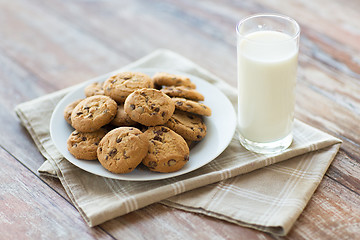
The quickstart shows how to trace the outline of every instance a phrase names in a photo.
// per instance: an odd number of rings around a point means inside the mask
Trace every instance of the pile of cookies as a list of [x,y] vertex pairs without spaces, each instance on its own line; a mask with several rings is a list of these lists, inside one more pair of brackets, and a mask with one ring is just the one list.
[[211,109],[199,101],[204,101],[204,96],[196,90],[196,86],[188,77],[166,73],[157,73],[152,77],[140,72],[122,72],[108,78],[105,82],[89,84],[84,90],[86,98],[78,100],[66,106],[64,110],[64,118],[75,130],[71,133],[67,141],[68,150],[76,159],[91,160],[98,160],[104,168],[113,173],[128,173],[132,171],[141,163],[152,171],[161,172],[173,172],[182,168],[189,159],[189,148],[195,143],[202,140],[206,134],[206,126],[203,120],[203,116],[211,116]]

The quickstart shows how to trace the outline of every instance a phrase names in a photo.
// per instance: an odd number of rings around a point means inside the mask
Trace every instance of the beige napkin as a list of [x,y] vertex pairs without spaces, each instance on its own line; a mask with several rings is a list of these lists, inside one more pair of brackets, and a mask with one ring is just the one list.
[[[164,180],[141,182],[133,182],[109,179],[97,176],[80,169],[68,162],[57,150],[53,144],[49,134],[49,122],[53,109],[61,98],[73,88],[68,88],[19,105],[15,109],[22,123],[30,133],[39,149],[47,160],[39,169],[40,173],[58,176],[67,193],[82,216],[89,226],[94,226],[114,218],[159,201],[166,205],[223,219],[234,223],[279,235],[285,235],[299,216],[318,185],[338,150],[340,146],[340,140],[313,128],[299,121],[295,121],[294,132],[294,142],[288,150],[278,155],[269,156],[252,153],[245,150],[239,143],[236,133],[228,148],[217,158],[202,168],[184,175]],[[128,70],[139,68],[158,68],[168,71],[180,71],[195,75],[208,81],[216,86],[227,95],[235,107],[237,100],[236,90],[217,77],[183,57],[168,50],[159,50],[121,69]]]

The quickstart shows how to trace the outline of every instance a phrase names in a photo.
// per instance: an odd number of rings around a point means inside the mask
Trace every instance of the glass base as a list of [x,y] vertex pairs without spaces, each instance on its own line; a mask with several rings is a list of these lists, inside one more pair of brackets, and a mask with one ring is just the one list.
[[248,150],[254,152],[264,154],[273,154],[278,153],[285,150],[286,149],[291,145],[293,138],[292,133],[291,133],[284,138],[280,140],[268,143],[260,143],[251,141],[246,139],[240,135],[239,136],[240,143]]

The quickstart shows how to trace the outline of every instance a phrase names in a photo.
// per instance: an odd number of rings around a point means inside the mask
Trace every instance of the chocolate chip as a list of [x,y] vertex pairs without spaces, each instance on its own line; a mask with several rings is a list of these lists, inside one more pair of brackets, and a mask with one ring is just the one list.
[[105,160],[108,160],[109,156],[107,154],[105,157]]
[[79,117],[79,115],[83,114],[83,112],[78,112],[76,113]]
[[161,131],[165,132],[169,132],[170,131],[166,128],[162,127],[161,130]]
[[94,145],[98,146],[99,143],[97,142],[95,142]]
[[162,135],[163,133],[163,131],[159,130],[155,131],[152,132],[157,135]]
[[146,93],[142,92],[139,94],[145,97],[147,96]]
[[125,159],[131,158],[130,157],[126,155],[126,150],[124,150],[123,155]]
[[87,110],[91,109],[89,108],[91,107],[86,106],[82,109]]
[[154,161],[149,161],[148,166],[150,168],[156,168],[157,167],[157,163]]
[[113,156],[117,153],[117,149],[115,148],[114,148],[109,152],[109,156]]
[[197,138],[199,139],[203,138],[199,135],[197,135]]
[[122,138],[117,138],[116,141],[118,143],[120,143],[122,140]]
[[81,137],[83,138],[80,140],[85,141],[88,139],[86,137]]
[[102,147],[101,148],[100,146],[99,151],[102,152]]
[[188,161],[189,159],[189,155],[185,155],[184,157],[184,161]]
[[162,114],[162,117],[165,117],[166,113],[164,112],[162,112],[161,116]]
[[153,110],[156,112],[160,112],[158,111],[160,110],[159,107],[157,107]]
[[203,132],[205,130],[203,128],[199,128],[200,132]]
[[113,84],[118,81],[115,79],[110,82]]
[[157,135],[157,137],[156,135],[153,139],[157,141],[162,141],[162,138],[161,137]]
[[167,166],[172,166],[176,164],[176,160],[172,159],[170,159],[167,164],[169,165]]
[[204,105],[200,105],[205,109],[206,109],[208,108]]
[[133,111],[135,109],[135,105],[133,104],[131,104],[130,107]]
[[178,101],[175,103],[179,106],[182,106],[183,104],[183,102],[179,101]]
[[77,147],[77,143],[75,143],[71,146],[73,147]]

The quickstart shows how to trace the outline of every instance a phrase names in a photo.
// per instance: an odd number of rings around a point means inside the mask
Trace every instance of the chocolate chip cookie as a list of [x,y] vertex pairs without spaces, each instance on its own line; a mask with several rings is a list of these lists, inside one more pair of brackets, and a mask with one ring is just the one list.
[[104,137],[107,132],[106,130],[102,128],[94,132],[84,133],[76,130],[71,133],[67,141],[67,146],[68,150],[74,157],[78,159],[89,160],[96,160],[97,158],[97,150],[99,143],[103,137]]
[[160,73],[156,73],[153,77],[154,84],[162,86],[183,86],[195,89],[197,87],[196,86],[189,78],[184,76],[171,74],[163,72],[158,72]]
[[64,110],[64,118],[68,124],[69,123],[71,126],[71,116],[72,112],[74,109],[83,99],[79,99],[67,105]]
[[138,89],[145,88],[153,88],[153,82],[151,78],[147,75],[143,73],[137,72],[122,72],[108,78],[104,83],[103,87],[105,95],[109,96],[117,102],[119,103],[123,103],[128,95]]
[[195,141],[199,141],[203,139],[205,137],[206,133],[206,126],[201,116],[187,112],[176,110],[172,117],[171,117],[165,125],[180,135],[186,140]]
[[95,95],[97,96],[92,96],[84,99],[76,106],[72,112],[71,117],[71,122],[73,127],[77,130],[81,132],[92,132],[97,130],[112,121],[116,114],[117,110],[117,106],[116,102],[107,96],[99,95]]
[[188,88],[190,87],[180,86],[168,86],[170,87],[165,87],[160,90],[171,97],[179,97],[188,99],[196,101],[202,101],[204,100],[204,96],[199,92],[194,89]]
[[116,116],[115,117],[110,123],[115,126],[119,127],[124,126],[136,126],[138,123],[132,120],[124,110],[124,106],[123,104],[119,104],[117,110]]
[[140,164],[143,159],[147,154],[149,142],[143,133],[139,129],[130,127],[120,127],[111,131],[101,140],[97,150],[97,156],[99,161],[104,168],[111,172],[116,173],[128,173],[132,171]]
[[103,95],[105,94],[103,88],[103,83],[101,82],[102,83],[98,82],[96,82],[91,84],[86,87],[85,86],[84,92],[86,97],[88,97],[96,95]]
[[189,160],[189,148],[187,144],[183,138],[179,135],[170,129],[166,127],[162,126],[154,126],[156,127],[151,127],[143,133],[149,141],[148,152],[147,156],[143,159],[142,163],[146,166],[152,171],[159,172],[172,172],[180,170]]
[[210,116],[211,114],[211,109],[207,106],[204,104],[190,100],[183,98],[172,98],[172,100],[175,104],[175,108],[183,111],[188,112],[194,113],[199,115]]
[[154,89],[147,88],[143,88],[135,91],[128,96],[126,100],[124,105],[124,109],[131,119],[142,124],[146,126],[152,126],[161,125],[167,122],[172,115],[175,109],[175,106],[170,97],[158,90]]

